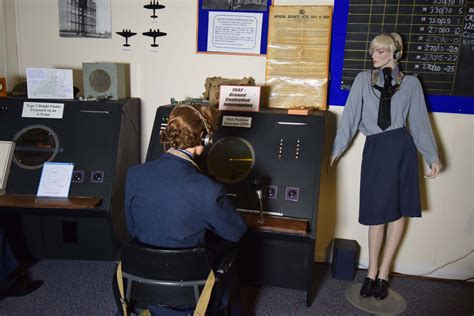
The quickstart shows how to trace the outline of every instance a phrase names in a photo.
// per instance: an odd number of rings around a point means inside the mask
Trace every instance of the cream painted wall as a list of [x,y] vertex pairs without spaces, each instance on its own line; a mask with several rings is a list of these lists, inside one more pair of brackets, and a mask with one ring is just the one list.
[[13,89],[18,73],[18,62],[17,39],[15,11],[15,7],[14,0],[0,0],[0,76],[7,78],[7,88],[9,92]]
[[[9,81],[24,76],[26,67],[73,68],[75,85],[82,87],[81,62],[126,62],[131,64],[132,95],[142,99],[142,156],[146,153],[156,108],[161,105],[169,103],[171,97],[181,100],[187,97],[199,97],[203,91],[204,79],[209,76],[219,76],[231,78],[254,77],[259,85],[264,83],[265,56],[234,56],[215,54],[196,54],[196,0],[160,0],[167,8],[158,12],[158,23],[152,23],[148,11],[144,10],[139,2],[127,0],[112,0],[112,22],[113,38],[104,40],[60,38],[58,30],[58,0],[0,0],[0,4],[7,2],[13,3],[15,22],[8,22],[16,28],[18,52],[15,56],[7,55],[5,63],[18,61],[18,69],[8,74]],[[410,220],[394,266],[396,272],[414,274],[424,274],[466,255],[474,249],[473,156],[474,116],[434,113],[431,117],[442,159],[447,167],[436,180],[422,180],[423,218]],[[367,266],[368,259],[367,244],[367,228],[357,224],[360,162],[364,136],[359,134],[351,147],[341,159],[337,167],[322,175],[316,253],[317,261],[329,261],[331,241],[334,237],[356,239],[361,246],[360,265]],[[462,279],[474,276],[474,253],[435,272],[429,276]],[[123,39],[114,33],[124,28],[142,32],[151,28],[167,32],[168,36],[158,39],[159,47],[155,52],[150,50],[150,39],[138,35],[130,39],[131,51],[122,50]],[[336,128],[336,120],[340,118],[343,107],[330,106],[329,132],[326,136],[326,159],[328,154]],[[332,4],[332,1],[282,0],[276,3]]]
[[5,5],[4,0],[0,0],[0,45],[1,43],[0,50],[0,76],[6,77],[6,67],[5,63],[6,59],[6,45],[3,43],[6,43],[5,36],[6,38],[6,22],[4,16],[5,18]]

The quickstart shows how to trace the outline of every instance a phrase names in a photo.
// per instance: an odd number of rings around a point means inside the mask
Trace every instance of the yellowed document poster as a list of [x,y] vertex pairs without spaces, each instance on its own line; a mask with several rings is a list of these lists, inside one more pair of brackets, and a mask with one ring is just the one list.
[[269,107],[278,108],[311,108],[326,109],[328,74],[330,46],[332,6],[272,6],[270,9],[268,42],[266,68],[266,84],[270,86]]

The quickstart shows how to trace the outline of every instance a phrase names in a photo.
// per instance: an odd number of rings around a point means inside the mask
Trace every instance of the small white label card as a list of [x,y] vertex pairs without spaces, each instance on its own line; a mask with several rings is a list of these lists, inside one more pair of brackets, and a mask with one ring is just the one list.
[[230,127],[251,128],[252,122],[252,117],[232,116],[224,115],[222,121],[222,126]]
[[55,103],[33,102],[23,102],[22,117],[33,118],[43,118],[62,119],[64,110],[64,103]]
[[236,111],[250,111],[255,112],[259,111],[261,90],[261,86],[242,86],[223,85],[220,86],[219,103],[219,110]]
[[68,197],[71,181],[74,165],[73,163],[46,162],[43,166],[40,182],[37,193],[37,197]]

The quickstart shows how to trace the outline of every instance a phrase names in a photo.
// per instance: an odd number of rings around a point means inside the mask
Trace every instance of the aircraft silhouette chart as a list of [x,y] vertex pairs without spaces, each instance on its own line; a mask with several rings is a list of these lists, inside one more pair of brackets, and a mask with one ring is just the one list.
[[158,37],[165,36],[168,34],[164,32],[160,32],[160,30],[159,29],[153,30],[151,29],[147,32],[141,33],[145,36],[153,37],[153,44],[150,45],[153,47],[157,47],[160,45],[156,44],[156,38]]
[[158,16],[155,13],[155,11],[158,9],[162,9],[166,7],[164,5],[160,5],[158,1],[151,0],[149,4],[145,5],[144,4],[144,8],[148,9],[152,9],[153,11],[153,15],[151,17],[155,19]]
[[125,38],[125,44],[122,45],[129,48],[130,44],[128,44],[128,38],[133,36],[137,34],[138,33],[133,32],[132,33],[130,29],[124,29],[120,32],[117,32],[115,33]]

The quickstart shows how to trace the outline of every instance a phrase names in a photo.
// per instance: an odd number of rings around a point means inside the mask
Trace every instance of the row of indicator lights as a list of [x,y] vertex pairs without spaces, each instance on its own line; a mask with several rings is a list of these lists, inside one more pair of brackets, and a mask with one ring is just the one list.
[[[278,159],[282,159],[283,142],[283,138],[280,139],[278,155]],[[298,159],[299,159],[300,145],[300,139],[297,139],[296,144],[296,151],[295,158]]]
[[[285,192],[285,200],[294,201],[298,201],[299,197],[299,188],[295,187],[286,187]],[[265,197],[269,199],[277,199],[278,188],[279,187],[270,185],[266,187],[265,193]]]
[[[90,182],[93,183],[102,183],[104,180],[104,171],[92,171],[91,174],[91,178]],[[74,183],[83,183],[84,181],[84,171],[73,171],[72,180],[70,180]]]

